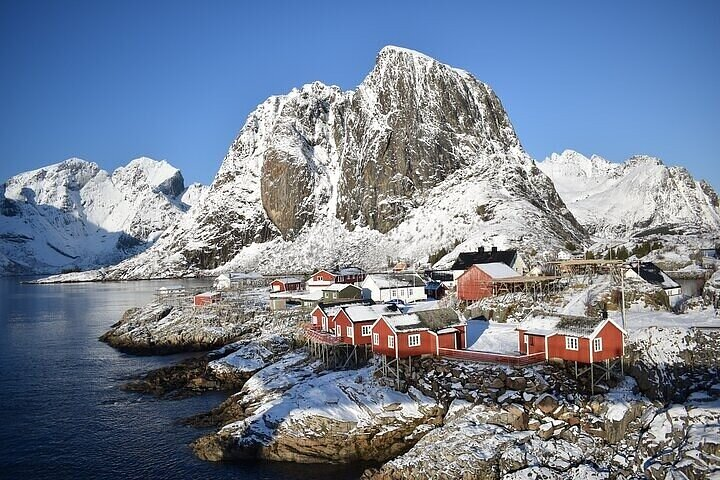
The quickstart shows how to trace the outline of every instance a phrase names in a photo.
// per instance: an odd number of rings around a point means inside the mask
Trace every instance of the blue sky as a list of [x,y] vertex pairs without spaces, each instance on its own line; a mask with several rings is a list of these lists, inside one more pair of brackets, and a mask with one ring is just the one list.
[[140,155],[166,160],[183,170],[186,180],[210,183],[234,137],[253,108],[269,96],[315,80],[352,90],[372,68],[377,52],[387,43],[411,48],[468,71],[493,87],[503,102],[526,150],[537,159],[567,147],[620,162],[636,152],[660,156],[668,165],[682,165],[720,189],[719,149],[720,145],[720,2],[611,1],[607,2],[516,1],[474,2],[318,2],[50,1],[0,1],[0,181],[19,172],[78,156],[111,170]]

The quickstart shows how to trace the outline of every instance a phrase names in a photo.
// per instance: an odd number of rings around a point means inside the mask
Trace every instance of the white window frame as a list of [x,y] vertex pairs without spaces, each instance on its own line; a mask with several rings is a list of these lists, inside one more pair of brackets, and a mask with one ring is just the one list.
[[347,337],[351,337],[353,336],[352,333],[353,333],[352,328],[351,326],[346,326],[346,335]]
[[596,352],[601,352],[603,349],[603,344],[601,336],[593,339],[593,351]]
[[388,348],[395,348],[395,344],[394,340],[395,340],[393,335],[388,335],[388,341],[387,339]]
[[335,330],[335,336],[340,337],[342,336],[342,328],[340,325],[336,325]]
[[380,342],[380,337],[379,333],[374,333],[372,334],[373,338],[373,344],[377,346],[379,346]]
[[566,336],[565,339],[565,346],[566,350],[578,351],[579,349],[579,339],[578,337]]
[[372,326],[370,325],[363,325],[361,328],[361,336],[365,336],[366,337],[371,335]]
[[411,347],[417,347],[421,345],[421,338],[420,334],[412,334],[408,336],[408,346]]

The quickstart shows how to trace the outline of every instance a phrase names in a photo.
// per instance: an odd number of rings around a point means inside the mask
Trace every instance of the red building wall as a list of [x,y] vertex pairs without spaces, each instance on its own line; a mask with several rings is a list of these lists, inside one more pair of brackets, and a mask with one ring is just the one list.
[[457,332],[447,332],[449,333],[439,334],[438,337],[439,348],[454,349],[461,349],[464,347],[459,343],[455,344],[458,340],[458,336]]
[[545,337],[541,335],[529,335],[529,349],[526,349],[524,338],[526,331],[522,330],[518,330],[518,335],[519,349],[520,353],[525,354],[529,354],[540,353],[545,351]]
[[[394,334],[393,330],[386,323],[382,317],[373,327],[371,333],[371,344],[373,353],[395,357],[395,348],[389,348],[387,345],[387,337]],[[380,337],[379,345],[372,344],[372,338],[374,333],[378,333]]]
[[473,265],[457,279],[457,291],[458,299],[466,301],[473,301],[488,297],[492,295],[492,287],[487,283],[493,279],[488,274]]
[[366,345],[371,344],[372,340],[372,331],[370,336],[362,336],[362,326],[365,325],[370,326],[374,323],[374,319],[370,321],[362,322],[358,322],[354,324],[354,336],[355,340],[354,345]]
[[596,338],[602,338],[602,352],[593,352],[593,361],[599,361],[621,357],[623,352],[623,333],[613,324],[608,322],[600,331]]
[[317,327],[321,327],[322,325],[322,319],[324,316],[324,312],[318,307],[316,307],[311,314],[311,324]]
[[590,363],[589,348],[589,339],[580,337],[578,339],[578,351],[565,349],[566,344],[565,335],[554,335],[549,337],[548,338],[548,346],[549,358],[557,358],[570,361],[576,361],[586,363]]
[[343,343],[349,344],[353,344],[353,340],[351,336],[347,336],[347,327],[351,327],[353,330],[353,325],[349,318],[343,310],[339,310],[341,311],[334,317],[333,325],[333,329],[338,326],[342,327],[341,328],[341,334],[340,338]]
[[[427,330],[421,330],[423,331],[400,332],[397,333],[399,346],[398,349],[400,358],[406,358],[412,356],[416,356],[429,354],[434,355],[437,353],[437,336]],[[409,347],[409,335],[420,334],[420,346]]]
[[329,272],[322,270],[313,274],[312,279],[316,281],[335,281],[335,276]]

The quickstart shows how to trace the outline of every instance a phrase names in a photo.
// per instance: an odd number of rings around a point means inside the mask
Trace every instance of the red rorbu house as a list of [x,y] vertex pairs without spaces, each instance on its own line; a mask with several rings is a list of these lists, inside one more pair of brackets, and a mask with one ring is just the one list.
[[357,267],[336,267],[335,269],[321,270],[314,273],[307,283],[308,289],[316,289],[326,287],[334,283],[338,283],[353,284],[362,282],[366,278],[366,273],[361,269]]
[[545,352],[546,360],[553,359],[558,359],[587,364],[591,364],[621,358],[624,354],[624,336],[628,333],[610,319],[567,316],[533,316],[517,327],[520,353],[527,354]]
[[464,317],[453,309],[435,309],[400,315],[383,315],[375,321],[371,328],[373,353],[397,359],[423,355],[438,355],[438,348],[461,349],[466,348],[466,326]]
[[504,263],[496,262],[497,263],[475,264],[471,266],[461,275],[457,278],[457,291],[458,299],[464,301],[476,301],[493,295],[493,281],[522,276]]
[[292,277],[286,277],[273,280],[270,285],[272,292],[299,291],[305,289],[305,283],[303,279]]
[[194,296],[194,300],[193,302],[194,306],[204,306],[221,302],[221,292],[210,291],[212,292],[206,292],[198,294]]
[[335,332],[335,318],[342,307],[337,305],[333,306],[324,305],[320,304],[313,309],[311,313],[311,328],[324,332]]
[[372,326],[380,316],[390,317],[402,314],[395,305],[379,304],[373,305],[353,305],[343,306],[334,318],[335,330],[335,335],[340,338],[343,343],[354,345],[371,345],[371,340]]

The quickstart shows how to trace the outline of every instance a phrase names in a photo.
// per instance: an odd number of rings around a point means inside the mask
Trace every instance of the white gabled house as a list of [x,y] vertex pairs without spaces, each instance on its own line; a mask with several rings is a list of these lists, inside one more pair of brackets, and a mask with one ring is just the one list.
[[425,280],[417,274],[372,274],[367,276],[362,284],[362,297],[365,299],[371,299],[376,302],[386,302],[392,300],[400,300],[406,303],[427,299],[425,291]]

